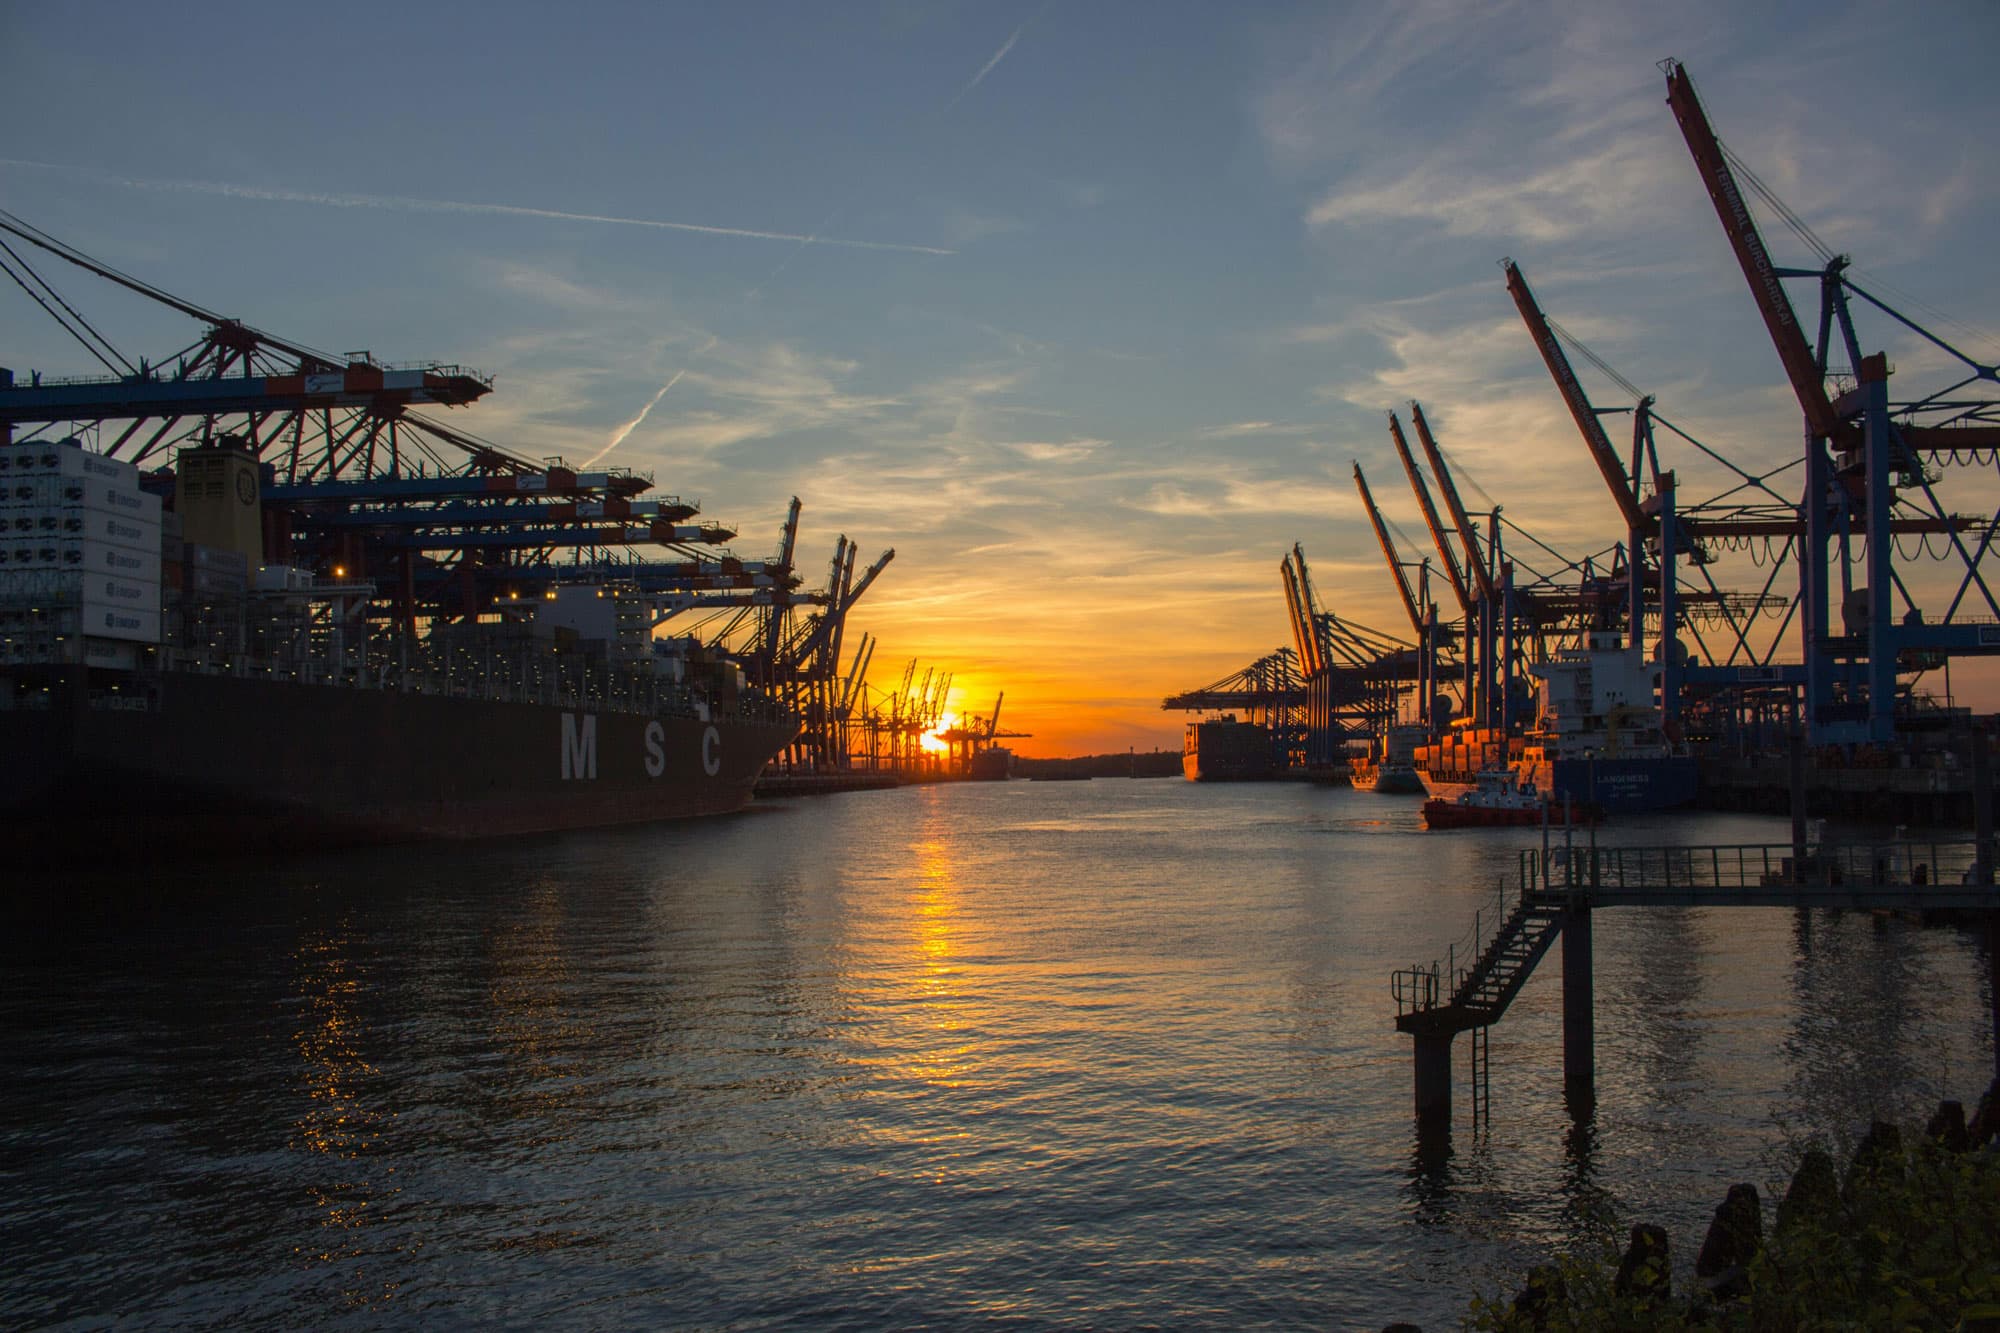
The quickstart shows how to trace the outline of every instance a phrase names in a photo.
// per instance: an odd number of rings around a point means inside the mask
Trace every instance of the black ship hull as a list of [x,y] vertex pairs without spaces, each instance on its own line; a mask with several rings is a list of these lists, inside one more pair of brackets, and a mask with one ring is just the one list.
[[1274,764],[1270,732],[1265,726],[1241,722],[1230,717],[1189,723],[1186,728],[1183,757],[1183,772],[1187,780],[1204,782],[1265,780],[1273,776]]
[[[108,841],[227,851],[417,838],[472,838],[635,823],[727,812],[743,808],[766,761],[798,733],[796,720],[656,715],[591,705],[567,706],[259,680],[197,673],[93,673],[56,667],[14,694],[12,708],[0,709],[0,819],[44,845],[39,859],[86,858]],[[96,846],[67,846],[87,828]]]

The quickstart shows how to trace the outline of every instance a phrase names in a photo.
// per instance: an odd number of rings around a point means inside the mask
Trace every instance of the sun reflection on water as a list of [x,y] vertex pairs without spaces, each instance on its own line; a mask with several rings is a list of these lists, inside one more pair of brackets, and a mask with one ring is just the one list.
[[573,1131],[563,1115],[582,1095],[578,1052],[589,1029],[574,1005],[575,980],[562,936],[568,922],[564,899],[555,881],[544,881],[523,899],[518,917],[496,933],[492,942],[493,979],[488,998],[494,1046],[511,1057],[508,1077],[495,1089],[510,1106],[510,1115],[537,1117],[547,1142],[566,1138]]
[[897,1044],[907,1051],[904,1076],[945,1088],[961,1087],[975,1064],[975,1043],[967,1040],[971,1004],[964,989],[960,915],[962,908],[950,841],[946,835],[934,832],[912,846],[918,868],[908,916],[916,965],[910,972],[910,1005],[903,1010],[916,1020],[914,1026],[900,1034]]
[[[295,1253],[310,1264],[352,1265],[368,1250],[363,1232],[398,1188],[378,1186],[369,1167],[392,1115],[369,1101],[368,1084],[380,1075],[361,1047],[365,1026],[355,1009],[366,983],[353,956],[354,940],[344,927],[312,932],[293,952],[298,992],[306,1004],[306,1022],[292,1035],[307,1103],[294,1128],[291,1146],[309,1156],[305,1187],[318,1214],[321,1236],[317,1247],[295,1246]],[[357,1264],[342,1295],[350,1305],[364,1306],[394,1297],[398,1282],[369,1283]]]

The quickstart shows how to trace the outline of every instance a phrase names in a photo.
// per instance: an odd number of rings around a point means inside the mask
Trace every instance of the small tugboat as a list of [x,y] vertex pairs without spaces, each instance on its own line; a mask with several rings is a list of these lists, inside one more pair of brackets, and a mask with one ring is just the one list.
[[1551,804],[1531,783],[1518,780],[1512,769],[1487,769],[1477,772],[1475,785],[1450,799],[1432,798],[1421,807],[1428,828],[1535,826],[1546,820],[1551,825],[1599,823],[1603,816],[1596,808]]

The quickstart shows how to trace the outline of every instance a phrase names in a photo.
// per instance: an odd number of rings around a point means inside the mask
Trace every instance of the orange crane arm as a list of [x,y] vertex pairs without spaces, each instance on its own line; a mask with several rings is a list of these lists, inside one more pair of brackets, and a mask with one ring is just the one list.
[[1310,662],[1311,655],[1299,605],[1297,578],[1288,554],[1280,565],[1284,587],[1288,616],[1301,666],[1306,674],[1311,674]]
[[1321,673],[1329,670],[1332,664],[1327,657],[1327,644],[1321,633],[1321,614],[1318,609],[1316,594],[1301,544],[1295,543],[1293,549],[1293,563],[1297,573],[1299,596],[1299,607],[1308,640],[1312,648],[1314,668]]
[[1823,373],[1780,281],[1779,275],[1685,68],[1678,60],[1663,61],[1668,91],[1667,102],[1673,112],[1814,436],[1832,438],[1840,422],[1826,391]]
[[1415,463],[1397,416],[1393,411],[1389,415],[1390,432],[1401,462],[1418,501],[1428,529],[1441,558],[1445,574],[1462,609],[1469,612],[1471,608],[1471,597],[1461,569],[1444,531],[1428,489]]
[[1483,600],[1492,601],[1495,595],[1495,589],[1485,561],[1480,556],[1475,533],[1468,514],[1458,495],[1455,484],[1429,428],[1420,406],[1413,401],[1411,407],[1415,427],[1430,466],[1462,542],[1467,562],[1476,578]]
[[1302,672],[1310,677],[1318,674],[1325,669],[1313,616],[1309,578],[1301,547],[1295,543],[1293,551],[1281,564],[1288,609]]
[[1425,628],[1418,606],[1384,522],[1374,501],[1360,465],[1356,461],[1353,466],[1353,473],[1361,498],[1389,567],[1409,619],[1418,638],[1422,643]]
[[1601,422],[1575,374],[1573,368],[1520,271],[1511,259],[1503,261],[1507,287],[1534,341],[1614,499],[1628,531],[1645,531],[1647,521]]

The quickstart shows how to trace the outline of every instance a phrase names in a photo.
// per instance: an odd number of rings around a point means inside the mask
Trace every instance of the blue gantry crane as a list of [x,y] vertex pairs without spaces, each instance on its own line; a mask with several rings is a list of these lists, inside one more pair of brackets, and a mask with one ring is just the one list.
[[[1664,60],[1667,99],[1803,415],[1804,451],[1800,575],[1805,723],[1813,744],[1884,742],[1895,736],[1898,669],[1919,668],[1956,656],[2000,654],[2000,604],[1981,567],[2000,528],[2000,514],[1964,525],[1949,514],[1936,489],[1947,467],[1992,466],[2000,446],[2000,372],[1855,282],[1849,257],[1832,252],[1717,137],[1684,64]],[[1858,298],[1957,366],[1956,379],[1933,391],[1892,399],[1887,354],[1863,352],[1853,315]],[[1776,264],[1747,202],[1746,180],[1820,257],[1819,268],[1792,268]],[[1907,552],[1934,559],[1947,570],[1944,611],[1928,618],[1919,604]],[[1816,333],[1810,341],[1783,283],[1789,280],[1812,281],[1821,296]],[[1901,521],[1922,523],[1915,548],[1898,546]]]
[[[809,752],[837,766],[847,748],[827,733],[838,713],[840,636],[848,614],[894,555],[889,551],[856,578],[856,548],[842,535],[825,589],[807,589],[795,563],[799,500],[793,498],[776,557],[744,560],[726,548],[736,529],[699,518],[699,503],[655,492],[652,477],[623,468],[582,469],[508,448],[414,409],[467,407],[492,390],[490,379],[449,363],[386,365],[364,352],[335,357],[198,305],[119,271],[0,209],[0,269],[104,368],[102,375],[55,378],[0,369],[0,441],[86,438],[100,452],[138,464],[149,487],[170,496],[185,452],[220,452],[243,461],[233,472],[261,531],[245,538],[251,563],[295,569],[355,591],[344,603],[412,638],[425,625],[466,624],[548,594],[553,584],[612,582],[648,603],[654,629],[682,614],[706,616],[713,643],[743,659],[753,682],[808,719],[795,760]],[[193,319],[200,329],[191,342],[161,358],[127,356],[32,262],[34,254],[48,256]]]

